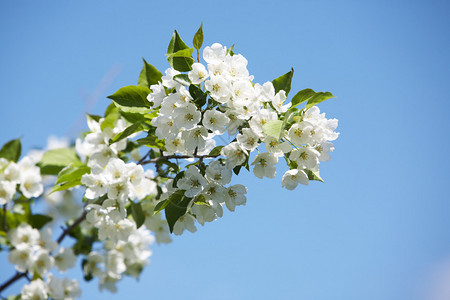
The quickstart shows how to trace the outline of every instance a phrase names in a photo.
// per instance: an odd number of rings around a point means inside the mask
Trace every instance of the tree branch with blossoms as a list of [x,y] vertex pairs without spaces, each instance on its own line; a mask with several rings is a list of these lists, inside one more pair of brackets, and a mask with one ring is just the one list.
[[[284,158],[288,168],[281,180],[281,186],[289,190],[295,189],[299,184],[308,185],[310,181],[323,181],[319,173],[319,163],[330,160],[330,153],[334,151],[333,141],[338,137],[336,119],[327,119],[316,105],[334,96],[328,92],[316,92],[311,89],[300,90],[287,102],[294,73],[293,69],[269,82],[258,84],[249,72],[245,57],[218,43],[203,48],[201,61],[200,51],[203,45],[203,30],[201,25],[193,39],[193,48],[189,47],[175,30],[166,54],[170,66],[163,74],[145,60],[136,85],[125,86],[108,97],[112,101],[103,115],[87,115],[88,131],[75,141],[74,146],[55,141],[43,152],[33,152],[21,158],[21,143],[19,139],[8,141],[0,151],[0,197],[2,228],[0,232],[1,249],[8,252],[8,259],[17,272],[0,286],[0,293],[23,277],[29,279],[18,296],[22,299],[73,299],[81,296],[78,279],[61,278],[60,274],[73,267],[80,256],[85,281],[98,280],[100,290],[116,291],[118,282],[126,276],[138,277],[149,262],[151,244],[171,243],[173,235],[180,235],[187,231],[196,232],[197,226],[222,218],[224,208],[233,211],[247,202],[247,188],[242,184],[231,184],[232,174],[239,175],[243,167],[259,178],[274,178],[280,158]],[[34,203],[38,198],[48,204],[48,211],[37,214]],[[61,233],[54,241],[52,227],[63,224]],[[196,49],[197,61],[192,57]]]

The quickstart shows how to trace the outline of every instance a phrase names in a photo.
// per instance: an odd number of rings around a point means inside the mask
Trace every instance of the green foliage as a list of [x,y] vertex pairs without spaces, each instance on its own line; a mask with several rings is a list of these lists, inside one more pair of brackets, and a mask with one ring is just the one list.
[[151,148],[160,149],[164,150],[165,148],[164,142],[163,140],[159,140],[154,133],[149,133],[147,137],[136,140],[136,142],[140,145],[144,145]]
[[137,228],[141,227],[145,221],[145,215],[142,208],[141,204],[130,201],[130,204],[131,214],[133,218],[136,223]]
[[19,160],[21,153],[21,144],[20,139],[15,139],[8,142],[4,145],[0,151],[0,157],[7,159],[7,160],[16,162]]
[[115,103],[111,103],[108,107],[105,113],[105,117],[101,124],[100,125],[101,130],[103,130],[106,128],[114,128],[114,125],[120,116],[119,113],[119,109],[113,104]]
[[59,171],[57,179],[55,185],[52,189],[51,193],[58,191],[66,190],[66,189],[80,185],[81,185],[81,177],[85,174],[90,172],[91,168],[85,165],[76,166],[70,165]]
[[283,127],[283,121],[281,120],[272,120],[263,125],[263,129],[264,133],[277,139],[279,139],[281,135]]
[[291,83],[294,72],[294,70],[292,67],[291,70],[285,74],[273,80],[272,83],[274,87],[275,91],[275,93],[277,93],[281,90],[284,90],[286,93],[286,97],[289,93],[291,88]]
[[207,94],[203,92],[200,88],[195,85],[191,84],[189,87],[189,92],[193,99],[193,103],[200,109],[206,104]]
[[324,182],[322,178],[320,177],[319,172],[320,171],[316,171],[314,172],[310,170],[305,170],[305,172],[307,175],[309,180],[312,180]]
[[41,174],[46,175],[56,175],[64,168],[70,165],[74,167],[83,165],[79,158],[73,149],[65,148],[55,149],[47,151],[43,156],[39,164],[41,170]]
[[213,148],[209,154],[210,156],[219,155],[220,155],[220,153],[222,149],[225,146],[215,146],[217,147]]
[[191,66],[195,60],[191,57],[193,50],[186,45],[182,40],[177,31],[175,30],[168,47],[167,54],[168,60],[170,65],[176,70],[182,72],[186,72],[192,70]]
[[34,215],[30,215],[29,219],[29,223],[33,228],[40,229],[49,222],[50,222],[54,219],[52,217],[45,215],[40,214],[36,214]]
[[136,132],[143,130],[141,122],[136,122],[128,127],[123,131],[122,132],[117,134],[109,141],[110,145],[114,143],[124,139],[133,134]]
[[195,34],[193,40],[193,44],[195,48],[195,49],[199,50],[202,47],[204,36],[203,37],[202,22],[199,28]]
[[145,59],[143,59],[143,67],[138,80],[138,85],[144,87],[149,87],[152,85],[158,84],[159,80],[160,82],[163,74],[157,70],[154,66],[148,63],[147,63]]
[[292,104],[291,109],[292,109],[302,103],[307,101],[306,108],[309,108],[317,104],[326,100],[335,97],[329,92],[315,92],[314,90],[310,89],[306,89],[299,91],[293,98],[291,102]]
[[152,91],[147,87],[139,86],[133,86],[131,85],[121,88],[116,92],[114,94],[107,97],[115,102],[121,106],[128,107],[148,108],[151,105],[147,99],[148,94]]
[[18,199],[15,204],[12,211],[8,210],[6,212],[6,217],[4,211],[0,209],[0,235],[6,236],[6,233],[2,225],[3,220],[5,220],[8,231],[17,227],[22,223],[26,223],[30,224],[33,228],[40,229],[49,222],[52,221],[52,217],[46,215],[40,214],[32,214],[30,203],[30,201],[25,199]]
[[165,208],[165,214],[169,227],[171,233],[173,232],[173,228],[177,220],[185,214],[188,206],[192,198],[186,197],[184,194],[185,190],[178,190],[170,196],[167,200],[168,204]]
[[173,77],[174,81],[175,81],[185,86],[190,86],[191,82],[187,74],[178,74]]
[[291,103],[291,109],[302,103],[306,101],[316,94],[314,90],[310,89],[305,89],[300,91],[292,98]]
[[96,230],[84,231],[81,226],[76,226],[76,227],[72,229],[69,233],[70,236],[76,240],[76,242],[73,246],[72,248],[76,256],[77,255],[83,254],[87,256],[92,250],[93,243],[97,241],[97,232]]
[[328,92],[318,92],[318,93],[309,99],[305,107],[307,108],[307,109],[324,101],[331,98],[334,98],[334,94],[333,96],[332,93]]

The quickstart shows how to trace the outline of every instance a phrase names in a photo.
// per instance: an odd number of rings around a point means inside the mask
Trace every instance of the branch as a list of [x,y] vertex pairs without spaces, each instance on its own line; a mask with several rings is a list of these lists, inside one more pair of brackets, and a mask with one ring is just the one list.
[[0,287],[0,293],[10,285],[16,281],[23,277],[27,277],[27,273],[20,272],[16,272],[16,274],[3,284]]
[[3,218],[2,222],[3,230],[6,232],[8,232],[8,228],[6,220],[7,208],[7,204],[4,204],[3,207]]
[[144,161],[140,162],[141,166],[142,165],[153,163],[157,164],[160,160],[165,159],[182,159],[197,158],[202,160],[206,158],[215,158],[219,156],[220,156],[220,154],[214,155],[198,155],[194,154],[192,155],[175,155],[161,156],[157,158],[151,159]]
[[87,212],[86,210],[83,210],[83,212],[81,216],[73,223],[63,231],[57,240],[57,243],[60,244],[67,235],[86,218]]

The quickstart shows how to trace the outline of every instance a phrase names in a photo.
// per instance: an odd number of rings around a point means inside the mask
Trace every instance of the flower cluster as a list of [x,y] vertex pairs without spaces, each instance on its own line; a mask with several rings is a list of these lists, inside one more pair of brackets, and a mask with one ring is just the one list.
[[43,186],[42,179],[39,167],[36,166],[36,162],[30,156],[26,156],[17,163],[8,160],[4,158],[0,158],[0,205],[8,204],[13,198],[16,193],[18,186],[18,189],[23,196],[27,198],[35,198],[40,196],[43,192]]
[[[45,153],[37,151],[34,156],[26,156],[18,162],[21,150],[20,140],[10,141],[0,149],[0,205],[4,205],[1,211],[0,235],[7,237],[0,240],[0,245],[9,248],[9,260],[16,268],[17,274],[0,288],[0,292],[20,277],[31,278],[29,283],[22,287],[21,299],[72,299],[81,296],[78,281],[53,276],[52,269],[64,272],[74,266],[77,256],[82,256],[82,267],[85,280],[98,279],[100,288],[115,292],[117,282],[127,276],[138,277],[147,264],[152,253],[149,247],[154,243],[171,243],[171,234],[180,235],[187,231],[195,232],[197,223],[203,225],[223,217],[224,206],[231,212],[247,201],[247,187],[233,182],[232,174],[238,175],[242,168],[252,171],[257,178],[275,178],[279,161],[286,161],[288,169],[281,178],[281,186],[292,191],[300,183],[306,185],[312,180],[322,180],[319,174],[319,162],[328,161],[339,133],[335,133],[338,123],[337,119],[327,119],[316,105],[334,96],[328,92],[315,92],[310,89],[301,90],[287,103],[294,69],[270,82],[258,84],[247,68],[248,63],[245,57],[218,43],[204,48],[200,62],[203,34],[200,28],[193,40],[197,51],[197,63],[192,57],[193,49],[188,47],[175,32],[169,45],[167,56],[171,67],[166,70],[164,75],[145,61],[137,85],[124,87],[107,97],[113,101],[106,110],[104,116],[87,115],[88,131],[70,147],[67,141],[54,140]],[[32,210],[33,198],[43,195],[44,185],[49,189],[44,196],[53,208],[52,213],[38,214]],[[68,220],[56,242],[52,240],[51,221],[61,221],[61,215]],[[66,236],[76,241],[70,246],[61,247]],[[79,195],[82,201],[65,200]],[[55,180],[55,185],[48,187],[47,180]],[[305,108],[297,108],[304,102]]]
[[149,258],[152,253],[149,247],[154,243],[154,238],[149,231],[143,227],[137,229],[134,227],[123,230],[123,226],[122,229],[117,229],[122,232],[116,241],[109,239],[105,241],[106,237],[102,236],[104,243],[104,249],[97,251],[91,251],[87,256],[83,264],[83,270],[86,277],[98,277],[100,280],[100,289],[106,289],[113,292],[117,291],[116,284],[124,274],[132,276],[137,278],[143,269],[149,262]]
[[22,299],[47,299],[49,296],[56,299],[61,298],[68,299],[72,299],[81,295],[78,281],[57,278],[50,272],[54,266],[59,272],[64,272],[74,266],[76,261],[76,256],[71,248],[59,247],[57,243],[52,240],[52,231],[48,226],[40,231],[25,223],[21,223],[19,226],[9,231],[8,236],[10,242],[13,248],[10,252],[8,258],[10,262],[14,265],[17,271],[22,272],[28,272],[37,278],[47,276],[47,282],[33,280],[30,284],[23,287],[22,294]]
[[[233,212],[236,205],[245,205],[247,189],[241,185],[235,185],[225,189],[224,185],[230,183],[233,168],[247,166],[250,153],[263,144],[266,151],[256,155],[251,164],[256,178],[274,178],[279,157],[284,157],[290,162],[289,169],[282,178],[282,186],[290,190],[294,189],[299,183],[309,184],[309,173],[317,177],[319,160],[324,161],[329,160],[329,153],[335,149],[331,142],[339,135],[333,131],[337,128],[337,119],[327,120],[316,106],[302,110],[290,110],[291,103],[285,104],[287,93],[282,89],[276,90],[273,82],[267,82],[262,85],[252,82],[254,77],[250,75],[247,66],[247,61],[241,54],[235,54],[220,44],[216,43],[204,49],[203,56],[206,66],[199,62],[191,64],[192,69],[182,81],[183,74],[173,68],[167,69],[160,82],[150,86],[151,92],[146,98],[158,114],[151,122],[159,139],[164,140],[166,150],[165,155],[179,154],[189,157],[198,157],[208,159],[216,156],[208,155],[216,145],[214,137],[224,135],[226,131],[229,137],[235,137],[231,142],[221,147],[220,153],[224,158],[210,163],[207,167],[202,169],[200,164],[189,166],[176,183],[171,181],[166,185],[168,190],[160,199],[167,199],[178,190],[183,192],[184,196],[192,199],[187,208],[187,213],[178,219],[173,229],[174,234],[181,234],[186,228],[193,233],[196,229],[194,224],[195,220],[202,224],[212,221],[223,215],[222,207],[223,203]],[[202,86],[210,98],[205,108],[205,103],[200,103],[194,98]],[[287,124],[275,135],[270,133],[267,127],[276,122]],[[296,121],[283,123],[291,114],[295,114]]]

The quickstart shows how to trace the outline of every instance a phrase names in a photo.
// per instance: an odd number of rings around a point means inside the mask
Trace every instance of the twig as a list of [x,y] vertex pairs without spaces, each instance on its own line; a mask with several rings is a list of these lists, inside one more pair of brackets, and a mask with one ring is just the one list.
[[57,243],[60,244],[66,236],[68,234],[77,226],[86,218],[87,212],[88,211],[84,210],[81,216],[72,224],[63,231],[57,240]]
[[137,164],[141,164],[150,154],[152,151],[152,149],[150,149],[138,162]]
[[3,218],[2,222],[3,230],[6,232],[8,232],[8,228],[6,220],[8,219],[6,219],[7,209],[7,204],[4,204],[3,207]]
[[27,273],[20,272],[16,272],[16,274],[10,278],[10,279],[0,286],[0,293],[5,289],[16,281],[23,277],[27,277]]
[[206,158],[215,158],[221,155],[219,154],[215,155],[172,155],[157,157],[159,158],[150,159],[146,161],[143,161],[139,164],[143,165],[153,163],[157,164],[160,160],[165,159],[182,159],[197,158],[202,160]]

